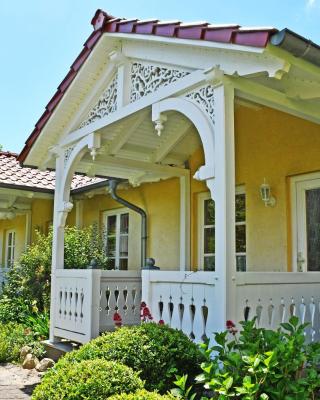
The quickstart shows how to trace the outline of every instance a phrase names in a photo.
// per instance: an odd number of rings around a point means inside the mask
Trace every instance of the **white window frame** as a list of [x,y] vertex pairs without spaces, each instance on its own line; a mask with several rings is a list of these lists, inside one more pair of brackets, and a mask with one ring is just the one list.
[[[199,193],[198,198],[198,267],[200,270],[204,270],[204,256],[214,256],[214,253],[204,253],[204,229],[206,228],[215,227],[215,225],[204,225],[204,201],[212,198],[211,197],[210,192],[202,192],[204,193]],[[236,186],[235,194],[246,194],[244,185]],[[242,222],[235,222],[235,226],[240,225],[247,225],[247,217],[245,222],[241,221]],[[240,252],[236,252],[235,256],[246,256],[248,253]]]
[[[14,230],[7,230],[6,233],[6,243],[5,262],[5,267],[7,268],[11,267],[14,263],[16,246],[16,231]],[[9,236],[12,235],[13,241],[12,240],[10,247],[9,244]],[[11,256],[9,261],[9,259],[9,248],[11,248]]]
[[[128,268],[129,266],[129,246],[130,224],[131,226],[130,220],[130,216],[129,209],[127,208],[116,208],[118,209],[109,210],[104,212],[103,214],[103,218],[105,230],[106,231],[105,246],[107,245],[107,238],[108,234],[107,227],[107,218],[110,216],[116,216],[116,232],[115,237],[116,237],[115,262],[115,269],[118,270],[120,269],[120,259],[127,259],[128,261]],[[120,216],[123,214],[128,214],[129,222],[129,227],[128,234],[120,234]],[[120,236],[127,236],[128,238],[128,256],[126,257],[120,257]]]
[[[307,230],[306,221],[303,217],[306,208],[304,192],[307,190],[319,188],[320,172],[313,172],[315,173],[303,174],[290,177],[290,187],[291,209],[291,225],[292,247],[292,268],[293,272],[312,272],[307,270],[307,241],[306,234]],[[301,251],[305,260],[302,270],[299,270],[298,265],[298,253]],[[298,210],[298,202],[303,209],[302,212]],[[299,235],[299,231],[304,232],[304,235]]]

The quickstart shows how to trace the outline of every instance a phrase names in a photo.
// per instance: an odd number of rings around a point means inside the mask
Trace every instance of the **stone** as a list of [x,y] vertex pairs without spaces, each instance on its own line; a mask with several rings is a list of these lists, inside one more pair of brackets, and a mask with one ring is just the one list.
[[39,365],[39,360],[34,356],[31,354],[27,354],[23,362],[22,366],[24,369],[28,369],[30,370],[35,368],[38,363]]
[[31,354],[32,352],[32,348],[29,346],[25,346],[21,348],[20,353],[20,359],[23,360],[24,360],[27,354]]
[[53,367],[55,363],[52,359],[48,358],[43,358],[35,367],[38,372],[44,372],[48,369]]

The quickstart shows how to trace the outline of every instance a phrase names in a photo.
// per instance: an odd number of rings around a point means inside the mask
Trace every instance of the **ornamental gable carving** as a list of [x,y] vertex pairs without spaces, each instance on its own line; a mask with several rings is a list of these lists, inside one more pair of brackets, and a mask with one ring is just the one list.
[[97,103],[91,110],[84,121],[81,123],[80,128],[81,128],[116,111],[117,107],[117,76],[116,74],[107,88],[102,94],[99,99]]
[[211,85],[207,85],[189,93],[185,97],[195,102],[202,108],[203,108],[211,120],[213,124],[215,123],[214,116],[215,118],[214,111],[214,87]]
[[161,87],[166,86],[180,79],[189,74],[189,72],[176,69],[171,69],[163,67],[151,65],[146,65],[139,63],[133,63],[131,69],[131,81],[130,102],[133,102],[147,95],[156,91]]

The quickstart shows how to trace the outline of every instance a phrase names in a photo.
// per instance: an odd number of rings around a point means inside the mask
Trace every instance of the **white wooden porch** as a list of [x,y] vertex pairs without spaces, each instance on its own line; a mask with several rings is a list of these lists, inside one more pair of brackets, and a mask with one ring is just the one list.
[[[199,342],[212,337],[213,332],[225,330],[224,310],[220,307],[223,287],[218,274],[213,272],[161,271],[145,270],[141,273],[132,271],[72,270],[59,270],[57,274],[56,295],[58,301],[55,317],[54,336],[83,344],[103,332],[115,329],[114,314],[120,315],[123,325],[140,325],[140,308],[141,300],[145,302],[151,311],[153,322],[157,323],[161,320],[172,327],[180,329],[193,340]],[[257,326],[276,330],[281,322],[287,322],[292,315],[297,315],[302,323],[309,322],[305,332],[307,340],[316,341],[320,339],[320,273],[248,273],[237,273],[232,279],[232,294],[226,298],[234,298],[235,302],[227,305],[231,311],[229,315],[235,323],[257,317]]]

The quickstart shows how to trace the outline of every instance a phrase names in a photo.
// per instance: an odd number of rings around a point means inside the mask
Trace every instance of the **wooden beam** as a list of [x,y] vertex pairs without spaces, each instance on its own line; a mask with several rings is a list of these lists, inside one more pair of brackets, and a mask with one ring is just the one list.
[[188,123],[186,128],[182,129],[181,131],[176,133],[176,132],[172,133],[170,137],[165,141],[163,145],[158,148],[153,155],[151,159],[151,162],[161,162],[170,152],[176,145],[188,132],[188,131],[192,129],[192,124]]
[[[146,173],[157,173],[167,175],[169,175],[173,177],[186,176],[189,174],[189,170],[183,168],[175,167],[148,162],[122,158],[118,157],[108,156],[104,156],[99,160],[94,161],[94,164],[97,170],[102,167],[106,169],[109,167],[114,167],[119,169],[128,170],[128,176],[131,176],[133,172],[142,171]],[[93,163],[87,159],[83,159],[79,164],[80,168],[83,166],[88,166]]]
[[119,151],[128,140],[130,137],[136,130],[141,124],[148,114],[146,110],[143,110],[137,117],[133,123],[132,123],[131,127],[124,132],[121,132],[121,134],[117,135],[108,148],[107,151],[108,154],[113,155],[117,154]]
[[318,105],[311,106],[302,101],[288,98],[287,95],[278,91],[257,83],[253,82],[248,79],[239,77],[227,77],[226,80],[232,83],[233,87],[238,90],[237,96],[242,97],[247,99],[269,107],[274,108],[287,113],[313,122],[319,124],[320,122],[320,113]]

